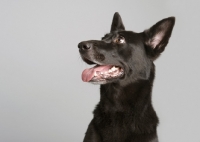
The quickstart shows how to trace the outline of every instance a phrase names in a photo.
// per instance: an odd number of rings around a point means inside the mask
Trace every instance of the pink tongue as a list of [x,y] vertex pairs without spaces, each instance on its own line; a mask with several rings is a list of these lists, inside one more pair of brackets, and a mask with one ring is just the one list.
[[103,72],[108,70],[113,66],[109,65],[104,65],[98,66],[98,65],[92,68],[86,69],[82,72],[82,79],[84,82],[88,82],[93,78],[96,71]]

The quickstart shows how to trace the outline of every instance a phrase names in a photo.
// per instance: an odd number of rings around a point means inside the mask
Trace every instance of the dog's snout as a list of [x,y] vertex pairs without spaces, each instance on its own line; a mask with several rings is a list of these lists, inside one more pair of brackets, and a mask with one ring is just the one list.
[[92,46],[92,44],[88,42],[82,42],[78,44],[78,48],[81,50],[89,50]]

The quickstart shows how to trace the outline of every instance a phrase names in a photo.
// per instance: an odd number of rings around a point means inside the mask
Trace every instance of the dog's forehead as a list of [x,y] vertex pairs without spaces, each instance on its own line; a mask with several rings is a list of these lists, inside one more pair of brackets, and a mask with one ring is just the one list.
[[133,36],[138,34],[132,31],[114,31],[116,32],[107,33],[104,35],[105,36],[101,38],[111,38],[119,36],[128,37]]
[[119,32],[118,33],[118,34],[124,37],[129,37],[138,35],[137,34],[137,33],[133,31],[121,31]]
[[113,33],[115,32],[111,33],[107,33],[104,35],[105,36],[101,38],[103,39],[110,39],[117,36],[117,33]]
[[101,38],[101,40],[106,42],[109,43],[113,41],[115,39],[121,36],[124,37],[127,43],[133,43],[137,44],[138,42],[142,42],[141,38],[141,34],[139,33],[138,33],[131,31],[117,31],[109,33],[108,33],[104,35],[105,36]]

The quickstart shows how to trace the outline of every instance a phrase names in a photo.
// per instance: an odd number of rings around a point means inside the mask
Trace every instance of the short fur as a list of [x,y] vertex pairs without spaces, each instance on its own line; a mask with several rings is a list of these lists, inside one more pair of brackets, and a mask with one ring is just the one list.
[[[152,89],[155,72],[155,67],[153,62],[164,50],[170,38],[175,21],[175,17],[171,17],[161,20],[150,28],[140,33],[136,33],[132,31],[126,31],[119,13],[115,13],[114,15],[110,33],[106,34],[101,40],[93,40],[81,42],[78,46],[81,56],[85,62],[90,64],[95,63],[99,65],[114,65],[122,67],[124,70],[124,76],[119,78],[108,80],[101,82],[95,82],[101,84],[100,91],[100,101],[94,111],[94,117],[88,127],[84,140],[84,142],[158,142],[157,133],[158,118],[153,108],[151,101]],[[121,36],[125,39],[125,43],[116,43],[115,41]]]

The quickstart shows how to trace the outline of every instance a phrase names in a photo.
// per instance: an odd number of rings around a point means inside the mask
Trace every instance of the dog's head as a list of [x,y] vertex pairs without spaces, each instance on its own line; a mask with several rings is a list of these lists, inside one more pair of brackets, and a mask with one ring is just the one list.
[[112,82],[121,82],[126,83],[135,81],[138,79],[148,79],[153,61],[163,52],[170,38],[175,21],[175,17],[170,17],[162,20],[157,23],[147,30],[140,33],[136,33],[132,31],[126,31],[121,18],[119,14],[115,12],[113,19],[111,27],[110,33],[106,34],[101,40],[92,40],[80,42],[78,45],[79,51],[83,60],[89,64],[95,64],[95,66],[91,68],[84,70],[82,74],[82,80],[86,82],[90,82],[100,84],[104,84]]

